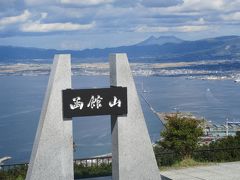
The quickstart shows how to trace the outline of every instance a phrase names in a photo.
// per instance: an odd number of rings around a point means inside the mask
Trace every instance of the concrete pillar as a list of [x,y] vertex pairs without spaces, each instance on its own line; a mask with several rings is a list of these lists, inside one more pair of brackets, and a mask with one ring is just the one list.
[[128,99],[128,112],[127,116],[111,117],[112,135],[112,180],[157,180],[161,179],[160,174],[155,158],[152,146],[143,114],[132,75],[126,54],[111,54],[109,60],[110,58],[110,84],[113,86],[118,86],[127,87]]
[[68,122],[63,120],[62,111],[62,90],[66,89],[71,88],[71,58],[69,54],[63,55],[55,55],[54,60],[51,71],[47,89],[45,95],[44,103],[42,109],[40,118],[34,143],[29,166],[26,179],[29,180],[69,180],[74,179],[73,170],[73,151],[72,128],[72,122],[70,118]]

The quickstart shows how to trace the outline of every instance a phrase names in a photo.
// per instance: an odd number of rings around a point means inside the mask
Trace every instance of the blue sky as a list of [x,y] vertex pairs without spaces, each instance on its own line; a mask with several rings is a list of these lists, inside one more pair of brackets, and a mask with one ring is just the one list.
[[173,35],[187,40],[191,40],[226,35],[240,35],[240,0],[0,0],[0,45],[7,45],[63,49],[74,49],[97,48],[112,47],[122,45],[128,45],[136,43],[145,39],[151,35],[160,36]]

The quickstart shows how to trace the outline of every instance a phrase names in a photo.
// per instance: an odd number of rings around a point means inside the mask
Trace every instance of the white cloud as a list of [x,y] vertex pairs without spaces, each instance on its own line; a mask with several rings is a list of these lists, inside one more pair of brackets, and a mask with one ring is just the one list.
[[155,33],[172,32],[185,32],[185,33],[189,32],[193,32],[204,31],[208,29],[208,27],[207,26],[195,25],[175,26],[177,27],[152,27],[144,25],[144,26],[137,27],[135,30],[135,32],[140,32],[144,33],[148,32],[148,33],[150,32]]
[[191,14],[194,12],[200,14],[205,14],[210,12],[214,12],[223,13],[228,12],[239,11],[240,1],[240,0],[183,0],[183,3],[181,3],[175,6],[165,7],[160,7],[154,6],[153,9],[155,9],[161,13],[167,14],[167,12],[170,16],[170,13],[176,14],[178,13]]
[[194,24],[201,25],[206,24],[206,23],[205,19],[201,17],[202,18],[200,18],[196,21],[191,22]]
[[9,7],[10,7],[14,6],[17,1],[18,0],[6,0],[8,1],[4,0],[0,0],[0,7],[6,7],[4,8]]
[[6,26],[12,24],[24,22],[28,20],[31,14],[30,13],[28,10],[25,10],[23,13],[17,16],[3,17],[5,18],[0,19],[0,29],[4,28]]
[[[157,10],[161,13],[168,14],[170,15],[170,13],[174,14],[178,14],[180,13],[184,14],[195,15],[192,13],[199,14],[204,14],[208,12],[221,12],[229,10],[227,9],[232,9],[232,2],[231,4],[227,1],[229,0],[183,0],[183,3],[176,6],[174,6],[163,8],[165,7],[159,9],[159,8],[154,8]],[[231,0],[234,1],[239,1],[237,0]]]
[[141,33],[150,32],[167,32],[171,29],[168,27],[151,27],[144,25],[145,26],[140,26],[135,29],[135,32],[143,32]]
[[228,21],[240,21],[240,12],[237,12],[233,13],[225,15],[222,16],[222,19]]
[[44,5],[45,6],[51,4],[57,4],[59,0],[24,0],[25,4],[29,6],[35,6]]
[[[45,32],[56,32],[49,35],[62,35],[61,31],[68,31],[68,32],[94,28],[89,35],[96,34],[100,36],[105,36],[111,33],[132,34],[140,37],[145,33],[135,33],[132,31],[141,32],[159,33],[180,34],[186,36],[191,36],[186,32],[199,32],[197,33],[189,33],[193,36],[197,34],[215,34],[211,32],[217,27],[217,31],[223,34],[240,34],[236,29],[239,28],[240,12],[239,13],[240,0],[8,0],[12,2],[23,1],[22,5],[18,6],[13,2],[11,6],[4,2],[3,4],[7,7],[5,11],[0,11],[0,16],[5,18],[0,19],[0,36],[4,37],[21,35],[38,36]],[[94,23],[89,22],[96,22],[97,26],[94,27]],[[72,33],[66,33],[66,37]],[[26,10],[23,14],[24,9],[28,9],[30,12]],[[8,9],[13,6],[15,9]]]
[[[188,25],[184,26],[179,26],[175,28],[175,31],[180,32],[193,32],[204,31],[208,29],[208,26],[193,25]],[[174,27],[173,30],[174,32]]]
[[41,15],[41,20],[47,18],[48,14],[47,12],[42,12]]
[[112,0],[60,0],[61,3],[66,4],[82,5],[87,5],[85,6],[92,5],[97,5],[102,4],[111,3],[114,1]]
[[95,23],[94,22],[90,24],[83,24],[67,23],[46,23],[48,24],[41,23],[38,21],[36,22],[31,22],[23,24],[20,28],[21,31],[26,32],[51,32],[64,31],[68,31],[85,30],[92,29],[95,25]]
[[180,5],[179,8],[182,10],[195,10],[199,11],[204,10],[220,10],[224,8],[225,4],[225,0],[184,0],[184,2],[181,7]]
[[29,6],[37,6],[41,5],[42,6],[53,5],[58,6],[62,4],[67,5],[67,4],[70,5],[88,6],[92,6],[97,5],[106,4],[114,2],[116,0],[24,0],[26,5]]
[[141,4],[147,7],[165,7],[176,6],[183,3],[183,1],[181,0],[141,0],[141,2],[140,0]]

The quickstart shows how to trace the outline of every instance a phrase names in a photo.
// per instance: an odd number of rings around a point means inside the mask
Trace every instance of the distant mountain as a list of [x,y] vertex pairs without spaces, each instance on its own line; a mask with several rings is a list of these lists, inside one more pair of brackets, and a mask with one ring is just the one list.
[[158,38],[157,38],[154,36],[150,36],[149,38],[135,45],[141,46],[156,45],[162,45],[168,43],[173,43],[175,44],[183,42],[183,40],[178,38],[174,36],[161,36]]
[[52,55],[59,53],[57,52],[61,52],[60,51],[53,49],[46,49],[34,48],[22,47],[4,46],[0,46],[0,62],[6,60],[4,61],[19,59],[46,59],[52,57],[54,56]]
[[144,41],[135,45],[101,49],[97,49],[73,50],[61,50],[49,49],[29,48],[6,46],[0,46],[0,62],[15,62],[20,59],[22,59],[22,61],[36,59],[53,59],[54,54],[67,53],[72,54],[73,59],[80,59],[85,62],[107,61],[109,53],[127,53],[130,61],[135,62],[166,62],[187,61],[210,60],[233,59],[240,59],[240,36],[222,36],[224,37],[219,37],[199,40],[195,41],[183,41],[179,39],[174,37],[170,38],[165,38],[169,41],[161,45],[160,42],[164,43],[162,37],[158,38],[151,37]]

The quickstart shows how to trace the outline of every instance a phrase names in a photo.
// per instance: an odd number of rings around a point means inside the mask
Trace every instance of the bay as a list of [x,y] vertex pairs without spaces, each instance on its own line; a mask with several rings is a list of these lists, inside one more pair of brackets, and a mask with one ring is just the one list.
[[[235,120],[239,120],[240,116],[240,85],[229,80],[206,81],[195,79],[186,79],[183,77],[161,77],[152,76],[148,77],[135,77],[135,81],[139,94],[142,94],[157,112],[168,112],[179,111],[190,112],[200,117],[203,117],[217,124],[224,124],[226,119]],[[32,147],[39,119],[41,109],[48,80],[48,76],[0,76],[0,157],[5,156],[11,156],[12,158],[8,163],[17,163],[28,162],[30,157]],[[77,145],[77,149],[74,154],[75,158],[89,157],[109,153],[111,152],[110,116],[99,116],[97,117],[85,117],[73,119],[73,129],[74,141]],[[73,88],[100,88],[109,87],[109,81],[108,76],[73,76]],[[159,139],[161,131],[163,127],[160,121],[152,112],[144,100],[140,97],[141,102],[152,143]],[[142,93],[142,83],[144,89],[148,93]]]

